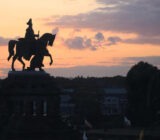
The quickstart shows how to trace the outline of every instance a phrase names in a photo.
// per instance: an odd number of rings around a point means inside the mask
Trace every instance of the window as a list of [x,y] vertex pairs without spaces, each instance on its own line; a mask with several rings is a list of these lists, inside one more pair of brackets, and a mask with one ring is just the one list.
[[33,109],[33,116],[34,116],[38,115],[36,113],[37,108],[36,101],[33,101],[32,107]]
[[43,101],[43,116],[47,116],[47,101]]

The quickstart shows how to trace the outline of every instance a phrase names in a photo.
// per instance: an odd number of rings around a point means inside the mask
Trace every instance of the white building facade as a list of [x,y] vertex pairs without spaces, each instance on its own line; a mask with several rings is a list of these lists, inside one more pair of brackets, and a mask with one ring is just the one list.
[[126,89],[122,88],[106,88],[104,89],[103,100],[101,102],[101,106],[103,115],[119,115],[124,113],[127,105],[127,97],[126,93],[127,93]]

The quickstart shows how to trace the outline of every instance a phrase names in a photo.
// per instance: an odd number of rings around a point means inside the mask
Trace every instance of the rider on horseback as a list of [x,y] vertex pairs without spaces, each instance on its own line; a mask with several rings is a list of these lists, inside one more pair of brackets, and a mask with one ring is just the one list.
[[29,24],[29,26],[26,30],[25,39],[26,45],[27,43],[25,50],[26,50],[26,54],[25,57],[28,61],[29,60],[32,54],[30,53],[33,51],[37,51],[35,50],[36,48],[36,41],[35,37],[39,37],[39,32],[36,36],[36,34],[34,34],[34,31],[32,27],[32,20],[31,17],[27,23],[28,26]]
[[28,26],[29,24],[29,26],[26,30],[25,39],[30,40],[36,40],[35,37],[39,37],[39,34],[35,35],[37,34],[34,34],[34,31],[32,27],[32,20],[31,17],[27,23]]

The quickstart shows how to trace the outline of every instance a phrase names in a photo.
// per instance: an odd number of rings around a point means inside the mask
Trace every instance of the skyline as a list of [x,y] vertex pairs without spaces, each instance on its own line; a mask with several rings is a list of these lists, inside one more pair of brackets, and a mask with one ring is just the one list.
[[[126,75],[127,71],[133,65],[139,61],[144,61],[149,63],[158,67],[160,66],[160,27],[159,29],[160,21],[160,11],[159,7],[160,3],[158,0],[148,1],[150,0],[134,0],[130,1],[126,0],[65,0],[58,1],[52,0],[48,0],[44,1],[40,0],[30,1],[32,0],[24,1],[17,0],[13,1],[7,0],[2,2],[0,10],[2,19],[0,26],[0,60],[1,58],[0,67],[0,76],[5,76],[7,71],[10,67],[11,61],[7,62],[8,52],[8,48],[7,44],[10,39],[15,39],[19,37],[24,37],[25,31],[27,27],[26,23],[31,17],[33,21],[33,28],[36,34],[40,29],[40,35],[46,32],[53,33],[58,33],[53,46],[48,48],[53,57],[54,64],[49,67],[49,59],[45,56],[44,65],[52,75],[57,75],[58,72],[52,72],[59,70],[59,75],[67,76],[69,72],[68,70],[75,73],[75,69],[84,76],[104,76]],[[16,60],[15,67],[21,69],[21,65]],[[94,70],[90,74],[88,75],[90,70]],[[25,63],[29,64],[26,60]]]

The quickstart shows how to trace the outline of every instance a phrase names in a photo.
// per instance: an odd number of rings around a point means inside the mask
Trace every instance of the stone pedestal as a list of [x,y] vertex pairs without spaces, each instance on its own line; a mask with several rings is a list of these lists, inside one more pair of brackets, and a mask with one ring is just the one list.
[[[2,82],[2,92],[1,97],[3,94],[6,98],[7,96],[7,101],[12,103],[13,104],[11,108],[14,108],[15,112],[16,113],[12,112],[12,113],[20,115],[21,111],[23,115],[28,116],[41,116],[45,113],[43,113],[44,108],[42,104],[45,100],[47,106],[45,107],[47,111],[46,117],[48,115],[52,116],[56,116],[56,114],[59,114],[59,97],[60,93],[58,87],[57,89],[56,83],[53,77],[52,77],[48,74],[44,72],[34,71],[10,71],[8,74],[8,78],[3,81],[5,82]],[[56,112],[52,112],[55,111],[56,109]],[[23,109],[22,107],[23,104]]]
[[19,77],[48,77],[51,76],[47,73],[43,71],[9,71],[8,76],[8,78]]
[[26,92],[35,92],[35,89],[38,92],[44,92],[49,88],[56,89],[56,83],[54,83],[54,78],[49,75],[48,73],[39,71],[10,71],[8,74],[8,78],[2,83],[2,87],[4,88],[15,89],[20,91],[21,89],[23,93]]
[[[8,78],[2,81],[2,87],[0,93],[0,100],[2,99],[6,101],[4,106],[7,110],[5,115],[6,115],[5,120],[7,123],[3,129],[1,125],[1,134],[0,139],[11,140],[49,140],[53,139],[58,140],[70,140],[81,139],[72,129],[67,128],[61,121],[59,114],[59,107],[60,101],[59,94],[60,96],[60,91],[57,87],[55,79],[48,74],[44,72],[27,72],[29,71],[13,72],[12,71],[8,73]],[[0,114],[4,113],[0,111]]]
[[48,73],[40,71],[9,71],[8,76],[8,80],[9,80],[13,82],[14,81],[18,82],[19,81],[23,83],[27,81],[31,82],[29,83],[35,82],[39,82],[37,83],[41,82],[45,82],[43,81],[50,82],[47,80],[51,80],[52,78]]

